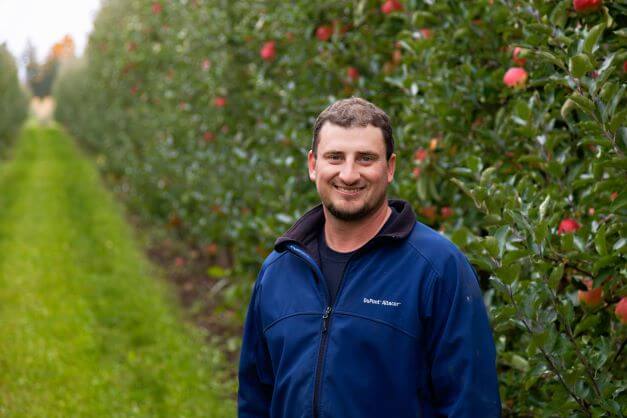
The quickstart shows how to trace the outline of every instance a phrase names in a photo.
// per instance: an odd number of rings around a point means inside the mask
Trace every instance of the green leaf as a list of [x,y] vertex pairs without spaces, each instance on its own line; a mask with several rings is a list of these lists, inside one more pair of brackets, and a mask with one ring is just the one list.
[[501,280],[494,276],[490,276],[489,280],[493,288],[497,290],[499,292],[509,300],[510,296],[510,294],[509,287],[504,284]]
[[620,209],[627,205],[627,192],[621,192],[618,196],[612,203],[610,209],[611,212],[616,212]]
[[485,271],[492,271],[495,267],[492,262],[489,258],[485,256],[469,254],[468,257],[469,261],[474,265]]
[[451,180],[450,181],[456,185],[467,195],[472,198],[473,198],[473,195],[472,194],[465,184],[465,183],[460,180],[456,178],[451,178]]
[[499,255],[499,251],[498,242],[496,238],[492,236],[488,236],[484,238],[483,245],[486,250],[491,256],[495,258]]
[[615,109],[621,101],[623,97],[625,90],[625,85],[623,85],[612,97],[602,113],[602,118],[604,121],[608,119],[613,117]]
[[615,251],[620,251],[627,243],[627,239],[623,237],[616,241],[612,248],[614,252]]
[[585,38],[583,43],[582,52],[589,54],[594,52],[599,39],[604,31],[606,26],[604,22],[593,27],[588,33]]
[[596,234],[594,239],[595,247],[599,255],[603,256],[607,255],[606,232],[606,224],[603,224],[599,229]]
[[510,251],[503,256],[502,263],[505,266],[520,260],[523,258],[527,257],[533,253],[529,250],[523,249],[519,250]]
[[574,239],[574,234],[570,233],[566,233],[568,234],[561,235],[560,241],[562,250],[567,252],[575,250]]
[[533,334],[530,341],[529,345],[527,348],[527,355],[531,356],[536,353],[537,347],[543,347],[547,340],[549,336],[549,330],[544,330],[544,331]]
[[576,326],[574,332],[575,335],[578,335],[594,327],[599,323],[601,318],[600,315],[588,315],[580,322]]
[[540,60],[549,62],[559,67],[559,68],[566,69],[565,64],[554,55],[546,51],[536,50],[528,50],[527,53],[529,56],[534,57]]
[[469,241],[469,233],[467,228],[462,227],[458,229],[451,235],[451,239],[456,245],[460,247],[464,247]]
[[595,81],[596,85],[596,89],[602,88],[604,84],[611,74],[614,72],[615,68],[613,64],[616,55],[617,54],[613,53],[605,58],[601,66],[598,70],[598,74]]
[[505,226],[501,226],[495,233],[494,236],[496,239],[498,243],[498,253],[499,257],[502,257],[506,244],[507,237],[509,232],[509,226],[507,225],[503,225]]
[[573,93],[569,98],[582,110],[592,116],[596,115],[595,114],[595,107],[593,102],[588,98],[581,95],[577,93]]
[[493,166],[489,167],[484,170],[483,171],[480,178],[480,184],[482,185],[486,185],[498,168]]
[[574,316],[574,311],[572,303],[567,299],[565,299],[562,303],[557,305],[557,309],[560,314],[566,321],[570,322],[573,320]]
[[554,268],[549,277],[548,283],[550,288],[553,289],[557,289],[557,287],[563,276],[564,272],[564,264],[561,264]]
[[417,193],[419,198],[423,201],[427,200],[427,180],[425,176],[420,176],[420,177],[417,182]]
[[611,119],[608,126],[611,133],[616,133],[617,129],[622,126],[624,126],[627,120],[627,109],[623,109],[615,113]]
[[210,277],[212,277],[216,278],[228,276],[230,274],[230,270],[229,269],[225,269],[219,266],[212,266],[208,268],[207,273]]
[[597,274],[601,269],[617,261],[619,257],[616,255],[607,255],[600,258],[593,264],[592,268],[592,272],[593,274]]
[[520,371],[525,372],[529,369],[529,364],[527,360],[521,356],[517,354],[512,354],[510,363],[512,367]]
[[548,221],[546,220],[541,222],[540,222],[535,226],[534,231],[534,239],[535,243],[540,244],[542,243],[548,234],[549,231],[548,226]]
[[519,228],[523,230],[530,231],[531,231],[531,226],[527,220],[518,212],[520,211],[515,211],[510,209],[506,209],[504,212],[511,217]]
[[550,22],[559,27],[563,27],[566,24],[568,16],[568,10],[570,6],[570,0],[563,0],[555,6],[550,15]]
[[466,162],[468,166],[473,173],[479,173],[482,169],[483,165],[480,157],[473,155],[472,155],[467,158]]
[[567,120],[567,117],[572,111],[575,107],[575,103],[572,99],[568,98],[563,104],[560,110],[560,114],[564,120]]
[[586,74],[588,72],[594,69],[594,67],[588,55],[582,53],[577,55],[570,58],[569,63],[569,70],[574,77],[579,78]]
[[512,264],[512,265],[505,267],[498,268],[495,272],[496,276],[502,280],[506,284],[510,284],[517,280],[520,274],[521,268],[521,264]]
[[546,214],[550,201],[551,200],[550,195],[547,195],[543,202],[541,204],[539,208],[539,212],[540,220],[543,220]]

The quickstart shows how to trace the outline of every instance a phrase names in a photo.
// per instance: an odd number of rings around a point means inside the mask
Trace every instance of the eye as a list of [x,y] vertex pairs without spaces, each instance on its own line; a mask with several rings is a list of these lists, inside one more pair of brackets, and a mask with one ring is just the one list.
[[367,155],[363,155],[359,158],[363,161],[368,162],[372,162],[377,160],[377,158],[375,155],[365,154]]
[[342,158],[343,157],[339,154],[328,154],[326,158],[331,161],[340,161]]

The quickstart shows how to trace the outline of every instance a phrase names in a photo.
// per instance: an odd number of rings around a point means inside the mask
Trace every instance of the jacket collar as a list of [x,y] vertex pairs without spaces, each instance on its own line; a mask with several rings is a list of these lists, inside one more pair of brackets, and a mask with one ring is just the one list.
[[[310,210],[301,217],[292,227],[276,240],[275,245],[275,250],[279,252],[285,251],[289,244],[296,244],[306,251],[318,262],[318,235],[321,229],[324,225],[325,219],[321,203],[319,205]],[[411,232],[416,222],[416,218],[411,206],[408,202],[401,200],[388,200],[389,205],[393,211],[392,215],[393,219],[382,228],[363,248],[367,245],[370,246],[375,242],[386,241],[397,241],[405,239]]]

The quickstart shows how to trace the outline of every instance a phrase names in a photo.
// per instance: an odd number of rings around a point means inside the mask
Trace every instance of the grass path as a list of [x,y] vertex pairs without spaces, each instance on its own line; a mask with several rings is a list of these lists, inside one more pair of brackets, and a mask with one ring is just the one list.
[[235,406],[216,395],[220,388],[213,370],[221,357],[203,342],[198,331],[183,323],[172,291],[164,281],[157,279],[135,243],[119,207],[101,185],[95,168],[77,150],[70,138],[57,129],[27,125],[16,144],[12,161],[0,163],[0,417],[182,417],[234,417]]

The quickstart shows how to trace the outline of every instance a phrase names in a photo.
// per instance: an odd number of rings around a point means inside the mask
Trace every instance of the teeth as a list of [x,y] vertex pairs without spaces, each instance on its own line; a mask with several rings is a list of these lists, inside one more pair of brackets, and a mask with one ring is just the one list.
[[354,192],[362,190],[365,187],[355,188],[351,188],[339,186],[335,186],[337,189],[349,192]]

